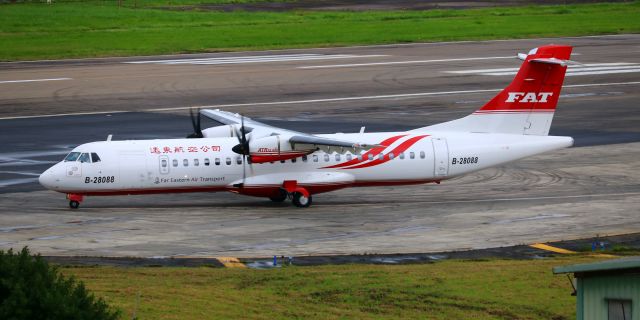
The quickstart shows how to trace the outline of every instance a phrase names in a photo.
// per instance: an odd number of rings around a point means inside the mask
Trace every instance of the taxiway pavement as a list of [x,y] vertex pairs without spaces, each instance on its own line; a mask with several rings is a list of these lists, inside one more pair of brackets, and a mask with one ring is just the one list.
[[[19,248],[25,245],[45,254],[120,256],[237,256],[421,252],[490,247],[634,232],[640,227],[640,177],[637,172],[640,162],[640,93],[640,34],[598,37],[422,44],[173,56],[76,60],[0,64],[0,246]],[[584,64],[571,68],[550,133],[575,137],[577,148],[550,153],[436,185],[352,189],[314,196],[314,207],[306,210],[226,193],[88,198],[79,211],[68,210],[63,195],[43,190],[36,182],[37,175],[77,144],[104,139],[110,133],[117,139],[184,137],[191,130],[186,108],[197,106],[216,106],[288,128],[313,132],[357,131],[364,124],[369,132],[401,130],[453,119],[476,109],[509,82],[519,63],[512,55],[551,42],[575,45],[573,59]]]

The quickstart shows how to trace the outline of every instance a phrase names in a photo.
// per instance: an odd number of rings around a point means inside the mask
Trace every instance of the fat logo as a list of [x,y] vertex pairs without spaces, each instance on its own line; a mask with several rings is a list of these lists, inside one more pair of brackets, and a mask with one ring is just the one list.
[[546,103],[549,97],[553,95],[553,92],[542,92],[538,93],[532,92],[509,92],[508,97],[504,102],[511,103],[515,102],[526,103],[535,103],[537,102]]

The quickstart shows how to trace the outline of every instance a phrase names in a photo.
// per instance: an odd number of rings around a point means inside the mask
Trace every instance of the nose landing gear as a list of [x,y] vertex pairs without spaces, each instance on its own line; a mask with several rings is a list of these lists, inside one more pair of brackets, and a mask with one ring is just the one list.
[[78,209],[80,204],[83,200],[83,195],[79,194],[67,194],[67,199],[69,199],[69,207],[72,209]]

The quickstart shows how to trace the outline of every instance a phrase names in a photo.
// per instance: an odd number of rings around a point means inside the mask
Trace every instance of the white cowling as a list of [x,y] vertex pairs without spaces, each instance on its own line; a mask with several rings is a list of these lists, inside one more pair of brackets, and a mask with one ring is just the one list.
[[306,149],[293,148],[289,140],[290,136],[276,135],[272,135],[256,139],[252,139],[250,143],[250,151],[252,162],[257,163],[285,160],[299,157],[313,152],[316,148],[304,148]]
[[235,135],[235,126],[231,125],[224,125],[222,126],[218,126],[209,128],[202,130],[203,136],[203,137],[208,138],[215,138],[234,137]]

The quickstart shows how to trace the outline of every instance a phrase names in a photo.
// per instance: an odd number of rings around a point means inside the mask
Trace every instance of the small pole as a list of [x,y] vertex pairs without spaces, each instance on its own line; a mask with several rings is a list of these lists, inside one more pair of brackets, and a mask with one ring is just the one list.
[[275,254],[273,257],[273,266],[277,266],[277,257]]

